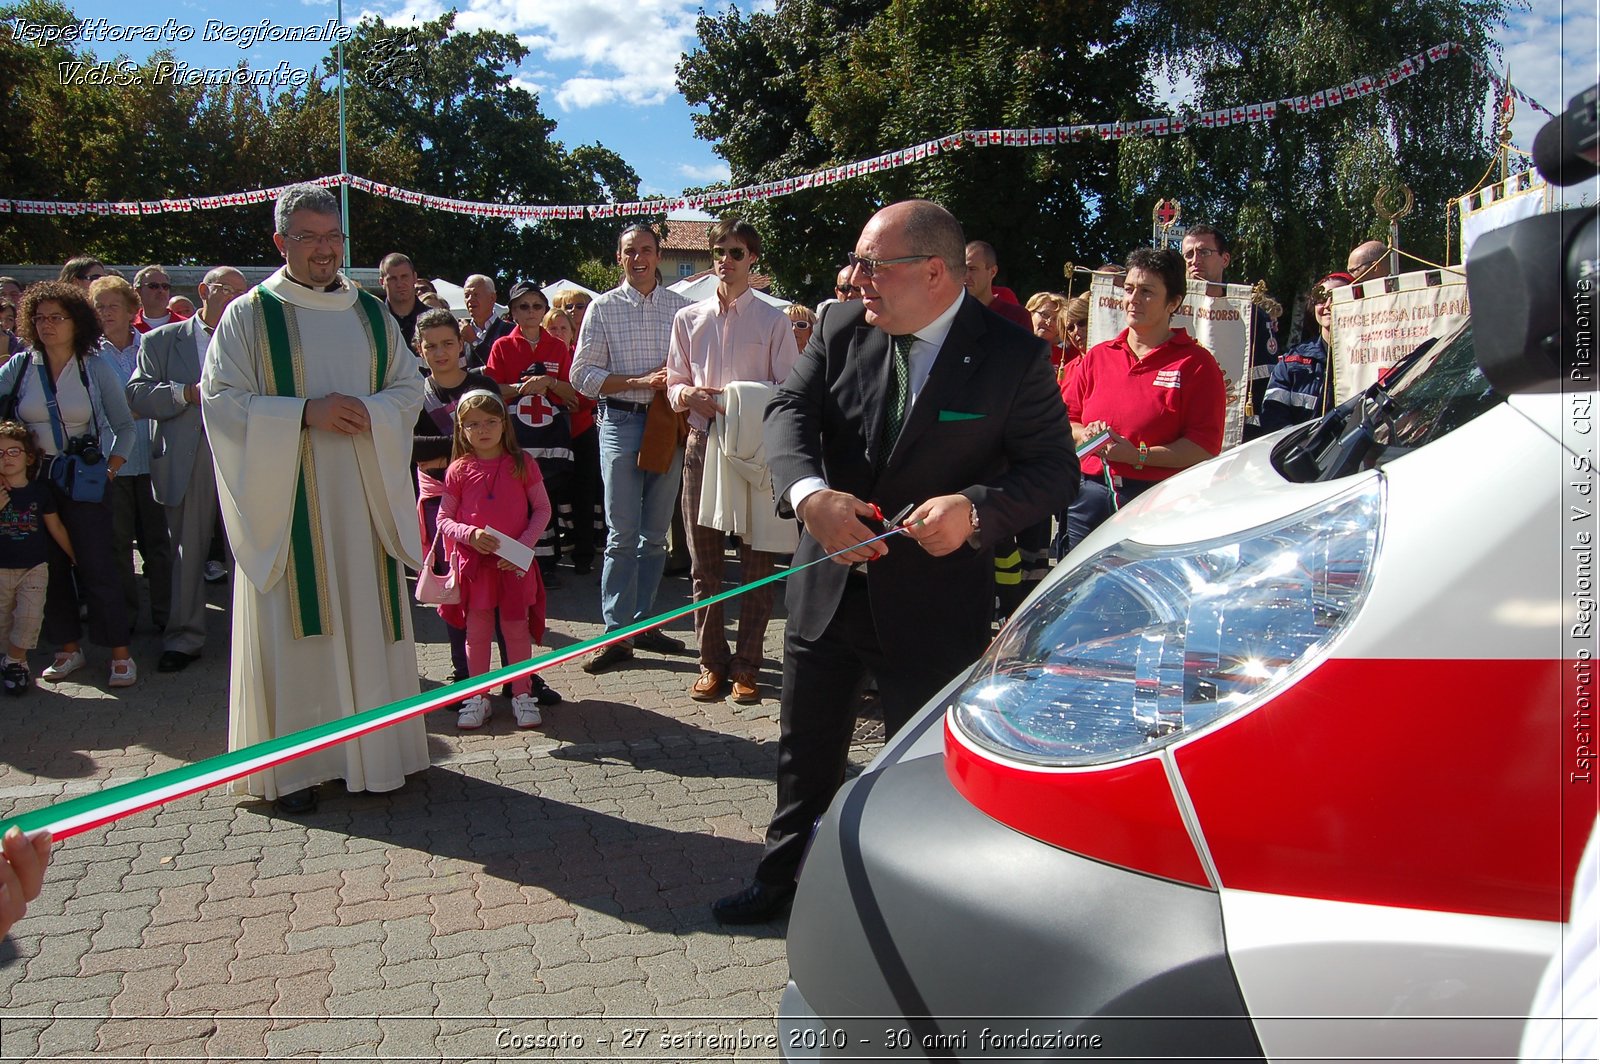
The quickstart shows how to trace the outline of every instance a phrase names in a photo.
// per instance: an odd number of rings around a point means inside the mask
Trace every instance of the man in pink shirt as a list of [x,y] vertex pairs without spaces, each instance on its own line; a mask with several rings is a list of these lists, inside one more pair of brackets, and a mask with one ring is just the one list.
[[[782,383],[798,356],[787,315],[756,297],[749,280],[761,248],[760,236],[751,224],[742,220],[724,220],[711,229],[708,237],[718,283],[716,295],[676,312],[667,362],[667,395],[674,409],[689,413],[690,429],[683,466],[682,507],[689,540],[694,597],[699,602],[722,591],[725,532],[698,524],[706,460],[707,430],[723,408],[720,396],[725,387],[736,382]],[[760,700],[757,678],[765,632],[773,606],[774,588],[769,585],[743,596],[736,649],[730,657],[720,604],[695,613],[701,672],[689,693],[699,701],[720,700],[730,679],[734,701],[747,705]],[[741,542],[741,576],[745,583],[770,575],[779,556]]]

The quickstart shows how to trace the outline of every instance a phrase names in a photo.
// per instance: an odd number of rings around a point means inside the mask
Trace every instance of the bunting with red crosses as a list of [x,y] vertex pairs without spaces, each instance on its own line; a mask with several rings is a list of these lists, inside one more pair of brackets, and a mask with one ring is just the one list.
[[[662,199],[615,203],[562,205],[499,203],[448,198],[383,184],[354,174],[320,176],[311,182],[328,187],[343,185],[381,198],[469,217],[523,222],[640,217],[688,209],[716,212],[739,203],[771,199],[917,163],[939,154],[971,148],[1032,148],[1088,139],[1118,141],[1135,136],[1159,137],[1274,122],[1281,112],[1303,115],[1360,99],[1422,74],[1453,57],[1468,56],[1475,72],[1491,79],[1500,98],[1513,97],[1550,116],[1545,106],[1508,84],[1502,76],[1460,44],[1448,41],[1406,58],[1386,70],[1300,96],[1202,111],[1184,107],[1178,114],[1105,123],[959,131],[901,149],[803,174],[751,185]],[[102,215],[133,216],[208,210],[270,202],[281,192],[282,187],[209,196],[128,202],[70,202],[0,198],[0,213],[64,216]]]

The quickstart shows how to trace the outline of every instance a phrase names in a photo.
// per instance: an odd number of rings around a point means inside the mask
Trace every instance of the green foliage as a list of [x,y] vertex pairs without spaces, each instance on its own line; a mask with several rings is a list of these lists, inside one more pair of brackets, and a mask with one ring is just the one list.
[[572,280],[595,292],[604,292],[617,286],[621,281],[621,272],[614,255],[609,258],[598,256],[587,258],[580,262],[566,275]]
[[[1381,187],[1409,186],[1416,197],[1413,212],[1400,222],[1402,247],[1432,262],[1445,261],[1447,200],[1471,189],[1488,167],[1494,150],[1486,105],[1489,83],[1466,58],[1456,56],[1381,92],[1304,115],[1283,112],[1272,123],[1190,133],[1184,137],[1124,145],[1119,167],[1122,197],[1147,215],[1155,200],[1165,195],[1183,201],[1186,222],[1209,221],[1234,237],[1232,280],[1265,280],[1282,301],[1306,291],[1321,273],[1343,268],[1348,250],[1367,238],[1388,238],[1387,226],[1373,206]],[[1198,109],[1299,96],[1379,72],[1437,43],[1457,40],[1479,55],[1495,54],[1491,30],[1503,21],[1510,5],[1502,0],[1427,0],[1421,3],[1328,5],[1238,0],[1226,4],[1141,0],[1131,10],[1138,44],[1167,69],[1194,77]]]
[[[1198,110],[1296,96],[1375,73],[1440,41],[1460,41],[1479,54],[1494,54],[1490,34],[1513,0],[1425,0],[1401,6],[1361,2],[1332,8],[1303,0],[1138,0],[1128,6],[977,0],[954,6],[934,0],[891,0],[886,4],[820,0],[779,0],[773,13],[746,16],[731,8],[699,19],[699,45],[679,67],[679,88],[699,108],[695,129],[730,163],[734,185],[779,178],[908,146],[955,130],[1103,122],[1159,115],[1169,82],[1192,82]],[[1380,186],[1407,183],[1416,195],[1415,212],[1402,223],[1402,245],[1436,262],[1444,254],[1445,201],[1469,189],[1489,163],[1491,145],[1484,126],[1486,79],[1459,57],[1382,93],[1304,116],[1282,113],[1274,123],[1108,143],[1087,140],[1046,148],[988,148],[941,154],[919,163],[748,207],[769,244],[768,265],[782,289],[805,299],[821,296],[870,212],[887,202],[913,195],[936,199],[960,217],[969,235],[995,244],[1006,281],[1021,293],[1063,286],[1062,261],[1094,265],[1148,241],[1152,208],[1162,196],[1180,199],[1188,222],[1209,221],[1234,236],[1233,280],[1263,280],[1286,301],[1363,239],[1387,234],[1371,206]]]
[[[248,86],[158,87],[147,72],[164,54],[140,65],[133,84],[76,84],[60,76],[58,63],[101,61],[89,50],[19,43],[0,34],[0,104],[11,118],[12,143],[0,158],[0,195],[39,199],[110,200],[175,198],[268,187],[339,171],[338,103],[333,52],[308,85],[269,98]],[[638,176],[617,153],[596,144],[566,149],[533,94],[512,83],[509,72],[527,53],[512,35],[487,31],[460,34],[451,14],[415,27],[392,27],[379,18],[363,20],[345,45],[348,169],[387,184],[454,198],[495,202],[568,203],[637,198]],[[470,272],[499,272],[502,283],[518,277],[553,281],[587,258],[609,252],[613,236],[609,223],[564,220],[525,225],[453,215],[352,192],[350,227],[355,263],[374,266],[388,251],[406,251],[424,274],[462,279]],[[65,218],[0,215],[0,237],[12,259],[55,262],[83,252],[112,261],[210,264],[272,261],[269,205],[192,214]],[[18,15],[53,25],[76,21],[71,11],[53,0],[27,0],[0,10],[0,20]]]
[[[786,176],[914,144],[957,129],[1073,121],[1137,103],[1140,72],[1119,47],[1115,10],[1104,5],[1023,5],[1010,0],[983,0],[954,7],[931,0],[893,0],[887,5],[780,0],[774,13],[745,17],[732,10],[700,20],[700,46],[680,67],[680,87],[690,102],[706,108],[696,119],[699,135],[716,140],[737,184]],[[1115,151],[1105,144],[1083,142],[1046,149],[985,149],[942,154],[924,162],[753,206],[749,211],[769,245],[767,266],[783,292],[811,301],[829,292],[835,270],[870,214],[884,203],[914,195],[935,199],[960,216],[969,235],[995,244],[1002,266],[1001,280],[1025,295],[1040,288],[1062,288],[1061,263],[1069,258],[1083,259],[1122,238],[1092,206],[1114,187]]]

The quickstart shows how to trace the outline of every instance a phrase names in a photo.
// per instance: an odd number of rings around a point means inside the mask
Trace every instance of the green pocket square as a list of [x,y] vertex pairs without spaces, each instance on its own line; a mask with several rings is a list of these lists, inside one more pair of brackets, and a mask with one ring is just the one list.
[[982,413],[971,413],[952,410],[940,410],[937,418],[941,422],[954,422],[984,419],[987,415]]

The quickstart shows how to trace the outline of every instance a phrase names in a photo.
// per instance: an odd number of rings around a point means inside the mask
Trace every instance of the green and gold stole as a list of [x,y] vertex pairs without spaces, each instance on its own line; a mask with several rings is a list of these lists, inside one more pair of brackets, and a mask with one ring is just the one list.
[[[291,518],[287,579],[292,609],[293,634],[296,639],[327,634],[331,628],[330,605],[323,591],[328,585],[314,459],[308,428],[302,428],[299,436],[298,471]],[[304,354],[296,319],[297,309],[259,285],[252,292],[258,351],[266,353],[265,363],[258,365],[266,395],[300,398],[305,395]],[[371,354],[370,391],[375,395],[383,389],[387,377],[389,358],[384,305],[373,295],[358,289],[358,303]],[[386,629],[392,643],[403,639],[403,579],[398,561],[386,552],[374,531],[374,547]]]

